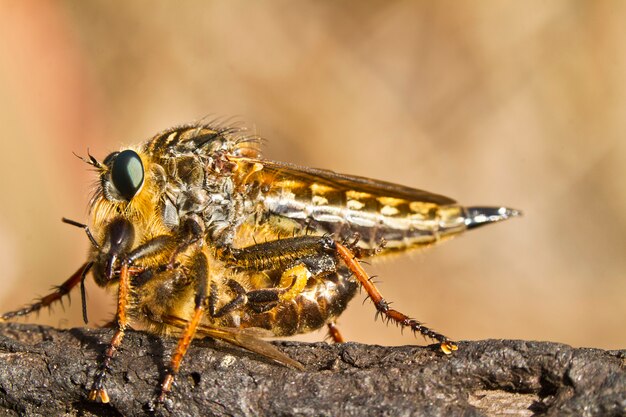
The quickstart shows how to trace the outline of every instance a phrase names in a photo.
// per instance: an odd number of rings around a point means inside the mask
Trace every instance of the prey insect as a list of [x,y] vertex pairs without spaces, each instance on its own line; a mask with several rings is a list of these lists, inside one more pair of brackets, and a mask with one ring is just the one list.
[[178,335],[178,342],[157,395],[162,402],[170,391],[188,347],[196,334],[208,335],[268,357],[287,366],[302,368],[301,364],[261,339],[264,335],[285,336],[308,332],[326,326],[336,343],[344,340],[334,323],[361,286],[374,304],[377,315],[436,341],[447,355],[458,348],[452,340],[389,306],[362,266],[360,260],[424,247],[477,227],[519,215],[517,211],[502,207],[464,207],[444,196],[389,183],[262,159],[257,136],[246,136],[242,129],[198,124],[168,129],[139,146],[115,152],[100,161],[91,155],[83,160],[95,168],[100,180],[90,203],[89,225],[63,220],[84,229],[91,244],[87,262],[53,292],[24,308],[1,315],[4,320],[25,316],[56,303],[76,287],[81,288],[84,322],[88,322],[84,282],[90,272],[98,286],[117,288],[117,309],[113,325],[115,332],[98,364],[88,398],[107,403],[106,379],[130,322],[156,333]]

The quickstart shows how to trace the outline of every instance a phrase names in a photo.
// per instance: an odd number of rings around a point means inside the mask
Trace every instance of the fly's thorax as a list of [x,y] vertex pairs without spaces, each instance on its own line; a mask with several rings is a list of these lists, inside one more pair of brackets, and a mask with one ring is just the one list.
[[226,155],[222,153],[208,155],[201,155],[195,154],[170,157],[164,163],[167,181],[165,187],[164,197],[161,207],[161,216],[165,225],[173,230],[179,227],[183,219],[189,216],[197,216],[202,223],[208,240],[223,243],[232,241],[233,229],[240,223],[245,199],[241,190],[237,185],[234,173],[234,165],[229,162]]
[[258,151],[254,146],[254,139],[237,135],[238,129],[211,129],[204,126],[191,126],[171,130],[155,137],[144,146],[164,168],[166,181],[162,200],[159,208],[164,225],[173,230],[179,226],[182,219],[190,215],[198,215],[204,224],[207,240],[222,245],[232,243],[235,229],[243,222],[250,207],[248,194],[250,189],[243,179],[249,173],[233,160],[244,154],[258,156]]

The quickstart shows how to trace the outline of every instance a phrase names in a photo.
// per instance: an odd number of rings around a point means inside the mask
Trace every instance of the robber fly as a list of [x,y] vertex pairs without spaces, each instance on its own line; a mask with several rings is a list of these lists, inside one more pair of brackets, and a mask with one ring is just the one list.
[[374,304],[378,315],[438,342],[442,351],[447,354],[458,348],[452,340],[389,306],[361,265],[360,259],[420,248],[477,227],[519,215],[517,211],[501,207],[464,207],[447,197],[399,185],[263,159],[259,153],[259,138],[245,135],[243,129],[197,124],[167,129],[140,146],[112,153],[101,161],[90,155],[83,159],[97,171],[100,180],[90,203],[90,222],[86,225],[67,219],[63,221],[83,228],[91,243],[87,262],[52,293],[21,309],[3,314],[2,319],[25,316],[57,302],[77,286],[81,290],[85,323],[87,319],[84,281],[90,272],[98,286],[117,288],[117,311],[113,325],[115,332],[97,367],[89,396],[91,400],[109,402],[105,383],[113,358],[131,321],[159,334],[177,334],[179,339],[157,397],[161,402],[169,392],[191,340],[199,333],[232,343],[291,367],[302,368],[300,364],[260,338],[265,335],[284,336],[305,333],[326,326],[335,342],[344,341],[334,323],[361,286]]

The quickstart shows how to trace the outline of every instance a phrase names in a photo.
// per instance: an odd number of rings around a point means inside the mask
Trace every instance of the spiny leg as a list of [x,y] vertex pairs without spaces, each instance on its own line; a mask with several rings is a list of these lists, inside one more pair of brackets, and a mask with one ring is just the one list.
[[192,316],[183,331],[171,360],[170,365],[163,380],[157,401],[162,403],[171,390],[175,377],[179,370],[181,363],[196,332],[198,326],[205,312],[208,299],[208,288],[209,284],[208,271],[208,262],[206,257],[203,252],[198,252],[194,257],[192,261],[193,266],[190,274],[196,281],[196,290],[194,311]]
[[257,271],[284,268],[292,266],[299,260],[309,257],[314,257],[322,253],[334,254],[334,240],[329,236],[299,236],[297,237],[279,239],[267,242],[256,244],[243,248],[237,249],[224,247],[217,250],[217,256],[223,260],[234,266],[246,269],[252,269]]
[[457,345],[445,336],[423,325],[419,322],[394,309],[389,308],[389,304],[382,296],[356,258],[352,251],[341,243],[335,242],[336,253],[358,280],[366,291],[380,314],[402,326],[411,328],[414,332],[418,332],[425,336],[438,341],[441,349],[444,353],[448,354],[457,349]]
[[218,312],[215,307],[211,307],[210,313],[220,315],[244,304],[248,306],[257,313],[268,311],[280,302],[292,300],[303,291],[309,279],[324,272],[334,272],[334,240],[329,236],[296,236],[298,237],[285,238],[257,244],[242,248],[219,248],[216,255],[234,267],[259,271],[284,269],[281,275],[280,280],[275,286],[249,291],[245,293],[230,286],[235,293],[235,298]]
[[279,303],[292,300],[300,294],[306,286],[308,281],[313,275],[305,264],[299,263],[283,271],[280,281],[276,287],[248,291],[246,294],[247,304],[253,311],[260,313],[271,310]]
[[279,302],[292,300],[304,289],[309,279],[312,275],[306,265],[299,263],[288,269],[282,273],[280,281],[277,287],[259,289],[247,291],[242,285],[232,279],[227,281],[226,284],[235,294],[234,298],[218,308],[217,304],[219,297],[218,287],[214,282],[211,286],[211,290],[209,298],[209,315],[214,318],[219,318],[235,310],[247,305],[257,313],[265,312],[276,306]]
[[173,269],[176,262],[177,257],[186,251],[190,246],[199,244],[204,233],[203,223],[196,214],[192,214],[182,220],[178,240],[179,242],[176,248],[173,252],[168,263],[168,269]]
[[332,339],[334,343],[345,343],[345,340],[341,333],[337,327],[335,321],[330,321],[332,322],[327,323],[328,331],[328,336]]
[[235,293],[235,297],[218,309],[217,305],[220,295],[218,285],[215,283],[211,283],[211,286],[209,298],[209,315],[214,318],[219,318],[241,307],[246,304],[248,300],[246,295],[247,291],[244,287],[235,280],[229,279],[225,284]]
[[130,283],[128,263],[124,262],[121,267],[119,275],[118,302],[116,318],[116,331],[105,352],[104,357],[95,373],[94,380],[91,390],[88,397],[91,401],[99,400],[103,403],[109,403],[109,397],[104,385],[108,371],[109,372],[112,359],[115,353],[119,348],[122,342],[124,336],[124,332],[128,324],[128,318],[126,314],[126,309],[129,302]]
[[[5,313],[0,317],[3,320],[8,320],[13,318],[26,316],[39,311],[43,308],[50,307],[55,303],[61,300],[64,296],[69,294],[71,290],[79,284],[82,286],[86,275],[93,264],[89,262],[83,265],[68,279],[60,285],[51,293],[41,298],[37,301],[18,310]],[[85,312],[84,294],[83,297],[83,314],[86,315]],[[80,290],[83,295],[85,290]]]

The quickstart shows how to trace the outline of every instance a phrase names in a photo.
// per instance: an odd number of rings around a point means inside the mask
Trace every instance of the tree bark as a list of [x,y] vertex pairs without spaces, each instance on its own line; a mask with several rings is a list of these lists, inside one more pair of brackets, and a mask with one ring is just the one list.
[[0,415],[83,416],[136,416],[150,414],[166,416],[413,416],[417,415],[440,416],[460,415],[469,416],[500,415],[514,416],[549,415],[626,416],[626,351],[605,351],[597,349],[577,349],[558,343],[505,340],[490,340],[459,343],[459,350],[450,355],[443,355],[436,346],[385,347],[350,343],[335,345],[320,343],[276,342],[281,350],[304,365],[305,371],[290,369],[238,348],[208,339],[195,339],[184,361],[175,386],[165,403],[150,413],[148,406],[156,393],[175,341],[136,331],[128,331],[121,351],[116,355],[106,384],[111,401],[108,405],[90,402],[86,398],[97,361],[112,335],[112,330],[80,328],[62,330],[36,325],[0,323]]

